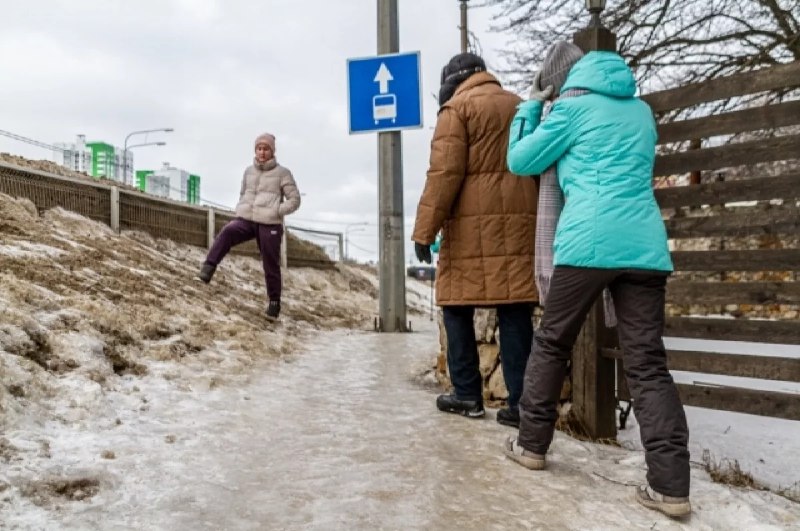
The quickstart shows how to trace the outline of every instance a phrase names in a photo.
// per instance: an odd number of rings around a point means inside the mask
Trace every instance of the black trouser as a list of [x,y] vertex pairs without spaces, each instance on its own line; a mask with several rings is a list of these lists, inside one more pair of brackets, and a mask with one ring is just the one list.
[[640,429],[648,469],[647,481],[654,490],[668,496],[689,496],[690,470],[686,417],[676,387],[668,370],[663,339],[666,274],[566,267],[555,267],[541,325],[537,331],[530,360],[526,370],[523,395],[520,404],[521,423],[519,441],[524,448],[539,454],[546,454],[552,440],[557,414],[556,407],[574,344],[590,308],[606,286],[610,289],[618,320],[618,330],[626,376],[633,400],[633,407]]
[[[479,368],[479,359],[473,319],[475,306],[445,306],[442,311],[447,339],[447,359],[450,376],[458,399],[482,401],[482,379]],[[501,350],[500,355],[504,379],[509,393],[508,402],[510,408],[517,408],[522,391],[525,369],[530,352],[533,330],[531,318],[533,304],[527,303],[496,305],[498,318]]]

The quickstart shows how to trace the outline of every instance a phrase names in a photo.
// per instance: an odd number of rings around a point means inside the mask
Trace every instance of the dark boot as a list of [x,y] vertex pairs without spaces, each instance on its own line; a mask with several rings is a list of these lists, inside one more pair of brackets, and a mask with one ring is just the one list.
[[211,280],[216,270],[216,266],[206,263],[205,262],[202,266],[200,271],[198,275],[199,279],[208,284]]
[[451,394],[452,395],[439,395],[436,402],[438,410],[445,412],[458,414],[472,418],[484,417],[485,411],[481,400],[474,401],[472,400],[462,400]]
[[270,301],[266,312],[266,316],[269,321],[277,321],[279,316],[281,307],[280,301]]
[[496,417],[496,421],[500,424],[512,427],[519,428],[520,419],[519,412],[519,408],[504,408],[497,411]]

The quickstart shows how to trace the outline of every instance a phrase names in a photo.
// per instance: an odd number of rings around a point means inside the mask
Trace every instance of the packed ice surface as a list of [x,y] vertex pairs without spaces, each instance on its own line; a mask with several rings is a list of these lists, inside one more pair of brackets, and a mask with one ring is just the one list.
[[[54,499],[38,507],[31,497],[12,496],[4,505],[5,525],[11,529],[167,529],[171,530],[264,529],[475,529],[790,529],[800,524],[798,505],[772,493],[733,488],[713,483],[700,467],[693,467],[693,517],[680,523],[633,504],[632,488],[644,478],[643,453],[581,442],[559,434],[553,446],[548,471],[533,473],[505,459],[499,451],[503,438],[514,431],[488,419],[472,420],[436,412],[433,392],[412,377],[428,362],[436,331],[422,320],[422,331],[397,336],[339,330],[318,333],[294,354],[252,366],[251,377],[237,385],[210,387],[199,369],[179,384],[150,374],[141,378],[124,378],[109,401],[120,422],[105,417],[79,423],[52,423],[38,431],[50,442],[46,458],[25,433],[31,455],[24,467],[11,464],[3,479],[15,485],[48,477],[75,477],[96,480],[96,495],[82,501]],[[104,452],[113,452],[114,459],[103,459]]]
[[57,208],[40,217],[28,202],[0,199],[0,529],[189,529],[788,529],[798,526],[798,505],[774,494],[713,484],[701,467],[694,468],[693,498],[696,514],[687,522],[675,522],[632,504],[632,486],[645,477],[641,452],[580,442],[559,434],[553,448],[548,471],[536,475],[502,458],[499,444],[512,431],[489,420],[473,421],[436,412],[433,389],[415,377],[429,367],[439,343],[430,316],[430,285],[408,280],[408,299],[415,333],[398,335],[367,334],[376,310],[377,281],[373,271],[352,266],[332,271],[287,270],[283,322],[274,326],[264,321],[265,298],[259,261],[231,255],[208,286],[192,280],[203,251],[135,234],[116,235],[106,227]]

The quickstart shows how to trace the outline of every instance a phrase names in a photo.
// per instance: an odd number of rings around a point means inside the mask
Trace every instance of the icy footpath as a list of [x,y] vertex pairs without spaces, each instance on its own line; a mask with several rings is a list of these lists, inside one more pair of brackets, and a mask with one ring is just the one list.
[[[643,454],[622,449],[583,443],[559,434],[553,448],[549,471],[534,473],[505,460],[499,449],[504,436],[514,432],[488,419],[473,421],[436,412],[433,391],[421,387],[412,376],[431,359],[431,345],[436,345],[436,331],[426,321],[425,326],[421,333],[389,335],[345,331],[323,332],[297,354],[262,365],[252,381],[240,387],[201,388],[168,386],[151,376],[136,381],[143,394],[156,397],[145,411],[122,419],[122,424],[90,432],[55,434],[51,448],[53,468],[91,474],[101,480],[97,495],[83,502],[62,503],[57,511],[42,509],[22,500],[4,508],[0,529],[146,529],[150,530],[363,529],[497,530],[514,529],[789,529],[800,527],[800,506],[770,493],[741,490],[712,483],[701,469],[692,470],[694,514],[690,522],[676,522],[633,504],[631,486],[644,478]],[[116,460],[103,460],[98,457],[104,449],[114,448]]]

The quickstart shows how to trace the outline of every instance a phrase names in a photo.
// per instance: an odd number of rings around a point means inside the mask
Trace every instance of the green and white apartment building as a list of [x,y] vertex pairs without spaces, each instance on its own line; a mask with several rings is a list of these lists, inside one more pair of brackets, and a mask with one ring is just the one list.
[[61,150],[56,152],[57,161],[69,169],[87,174],[97,179],[106,179],[132,185],[146,193],[192,204],[200,204],[200,177],[182,169],[173,167],[166,162],[160,170],[143,170],[135,171],[133,154],[129,149],[126,157],[123,149],[101,141],[86,142],[84,135],[78,135],[75,143],[61,143],[54,145]]
[[199,204],[200,198],[200,177],[192,174],[182,169],[173,167],[166,161],[160,170],[142,170],[136,171],[135,180],[135,186],[141,190],[151,194],[193,204]]

